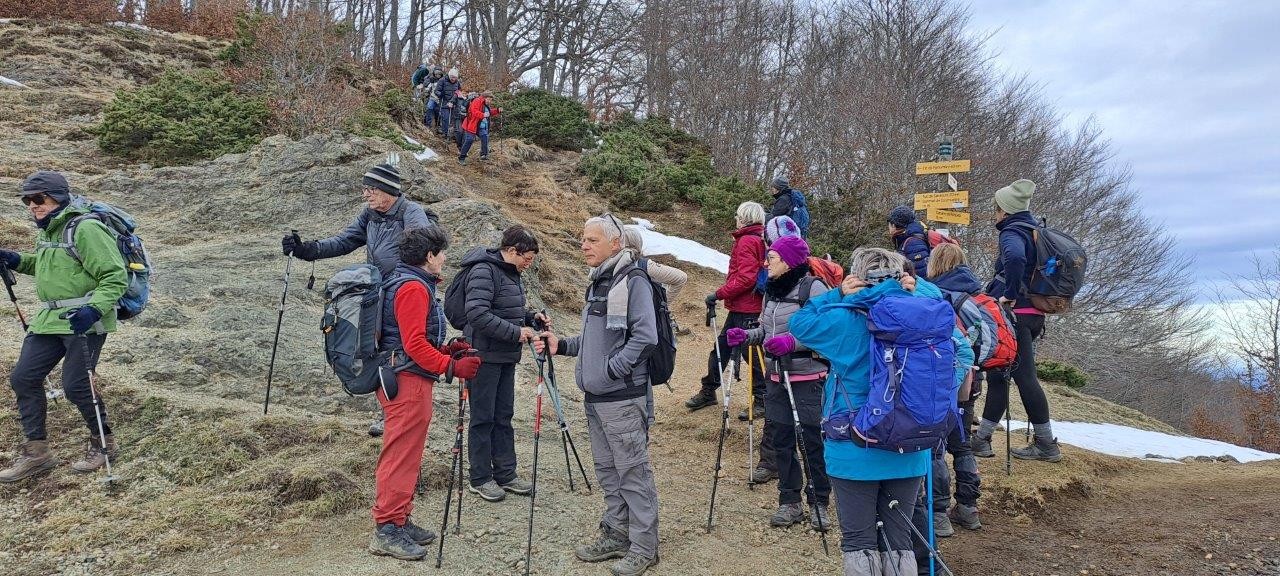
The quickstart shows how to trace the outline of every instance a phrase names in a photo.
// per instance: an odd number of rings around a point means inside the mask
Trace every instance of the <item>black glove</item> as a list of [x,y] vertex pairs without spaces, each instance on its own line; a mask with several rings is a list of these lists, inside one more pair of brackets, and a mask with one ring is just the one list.
[[290,235],[284,236],[282,240],[282,250],[284,255],[289,255],[295,251],[297,247],[303,243],[299,235],[295,231]]
[[715,308],[718,298],[714,292],[706,297],[705,301],[708,308]]
[[8,250],[0,250],[0,259],[11,269],[15,269],[20,265],[21,257],[19,253]]
[[69,320],[72,331],[77,335],[84,334],[90,330],[101,318],[101,313],[95,308],[87,305],[75,309],[66,313],[66,319]]

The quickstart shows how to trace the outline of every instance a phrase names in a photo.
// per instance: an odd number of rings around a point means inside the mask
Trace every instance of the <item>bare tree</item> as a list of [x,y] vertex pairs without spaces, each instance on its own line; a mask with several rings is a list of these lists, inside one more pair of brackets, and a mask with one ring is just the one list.
[[1234,372],[1248,385],[1263,388],[1275,394],[1280,394],[1280,248],[1275,248],[1267,257],[1255,254],[1250,257],[1253,269],[1249,275],[1231,279],[1229,290],[1217,290],[1216,302],[1228,333],[1226,345],[1235,361]]

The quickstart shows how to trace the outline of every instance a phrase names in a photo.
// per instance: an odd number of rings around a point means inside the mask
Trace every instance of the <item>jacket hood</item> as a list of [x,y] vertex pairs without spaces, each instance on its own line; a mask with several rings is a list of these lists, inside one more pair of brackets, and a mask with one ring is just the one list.
[[763,237],[764,226],[761,224],[753,224],[740,228],[732,233],[732,236],[736,239],[749,235],[754,235]]
[[502,257],[499,249],[480,247],[475,247],[466,252],[460,264],[461,267],[469,267],[479,263],[490,263],[501,267],[510,272],[517,272],[515,266],[505,261]]
[[974,294],[982,291],[982,285],[970,268],[966,265],[960,265],[954,269],[935,278],[930,279],[931,282],[941,289],[950,292],[959,292],[969,294]]
[[1034,225],[1038,225],[1039,223],[1029,210],[1008,215],[1005,219],[997,223],[996,224],[996,229],[1001,231],[1013,224],[1017,222],[1025,223]]
[[895,245],[901,247],[902,243],[906,241],[907,238],[915,236],[928,238],[926,232],[922,224],[918,221],[914,221],[907,226],[903,232],[894,235],[893,238]]

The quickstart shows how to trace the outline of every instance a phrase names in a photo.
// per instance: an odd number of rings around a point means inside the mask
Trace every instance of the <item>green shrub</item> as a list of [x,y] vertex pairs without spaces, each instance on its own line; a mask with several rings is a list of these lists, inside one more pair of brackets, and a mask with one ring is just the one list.
[[219,73],[208,70],[191,74],[168,71],[146,86],[117,92],[113,101],[106,106],[102,123],[93,129],[101,149],[111,153],[159,164],[169,164],[198,159],[213,158],[226,153],[243,152],[259,140],[269,117],[269,112],[264,100],[242,96],[234,92],[231,84]]
[[578,169],[590,178],[592,190],[605,196],[618,208],[648,211],[664,211],[670,209],[672,202],[682,200],[700,202],[694,195],[698,190],[715,184],[717,176],[712,166],[709,150],[697,139],[670,126],[664,118],[649,118],[642,122],[627,116],[605,127],[601,147],[583,158]]
[[576,100],[541,90],[528,90],[500,99],[502,130],[507,135],[526,140],[543,147],[574,151],[590,147],[592,142],[586,109]]
[[1087,384],[1089,379],[1087,374],[1075,367],[1067,364],[1051,360],[1038,360],[1036,364],[1037,374],[1040,379],[1062,383],[1073,389],[1083,389]]
[[344,128],[350,132],[360,136],[381,138],[397,144],[404,149],[416,152],[423,151],[423,147],[409,143],[398,128],[397,121],[406,118],[412,118],[413,113],[412,100],[409,92],[401,88],[394,87],[387,90],[377,97],[369,100],[345,121]]
[[707,225],[707,229],[721,232],[734,230],[736,224],[736,209],[742,202],[753,201],[768,206],[768,196],[760,186],[747,183],[736,177],[716,177],[710,183],[695,190],[690,198],[700,205],[700,212]]

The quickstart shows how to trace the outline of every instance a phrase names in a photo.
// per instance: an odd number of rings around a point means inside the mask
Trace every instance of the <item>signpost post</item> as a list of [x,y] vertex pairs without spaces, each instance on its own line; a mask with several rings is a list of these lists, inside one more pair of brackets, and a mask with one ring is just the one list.
[[[969,212],[962,210],[969,207],[969,191],[959,189],[959,183],[954,174],[970,172],[971,166],[970,159],[958,160],[953,159],[955,148],[952,139],[944,136],[937,143],[936,161],[916,163],[916,175],[920,176],[938,174],[945,176],[946,186],[950,191],[917,193],[914,197],[914,210],[925,210],[927,222],[945,223],[966,226],[970,225],[971,219]],[[938,228],[939,232],[946,233],[945,229]]]

